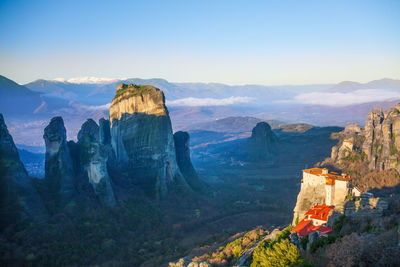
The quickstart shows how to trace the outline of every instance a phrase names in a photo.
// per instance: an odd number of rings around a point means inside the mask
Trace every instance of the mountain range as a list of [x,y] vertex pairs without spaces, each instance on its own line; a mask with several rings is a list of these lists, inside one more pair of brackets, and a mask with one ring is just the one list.
[[[365,116],[372,107],[378,105],[384,108],[392,106],[400,100],[400,80],[386,79],[377,80],[366,83],[346,82],[335,84],[271,86],[257,85],[229,85],[217,83],[177,83],[158,78],[152,79],[129,78],[125,79],[82,77],[82,78],[47,80],[41,79],[21,85],[0,75],[0,110],[5,116],[9,129],[18,145],[43,146],[43,141],[33,142],[30,140],[41,140],[41,131],[53,116],[62,116],[68,129],[67,137],[75,140],[81,125],[89,117],[97,120],[103,117],[108,117],[108,109],[116,87],[121,83],[149,84],[161,89],[164,93],[174,127],[173,131],[184,130],[210,130],[217,121],[229,117],[253,117],[260,121],[275,120],[287,123],[301,122],[319,126],[337,125],[344,126],[348,123],[355,122],[362,124]],[[233,120],[225,127],[233,129],[238,122]],[[240,124],[245,123],[242,118]]]

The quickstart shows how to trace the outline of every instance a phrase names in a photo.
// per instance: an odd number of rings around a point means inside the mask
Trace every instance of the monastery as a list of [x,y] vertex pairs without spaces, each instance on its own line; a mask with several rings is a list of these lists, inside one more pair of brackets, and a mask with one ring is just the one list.
[[328,219],[336,206],[343,205],[348,195],[359,196],[361,193],[359,189],[355,187],[353,188],[351,181],[351,177],[344,173],[340,175],[336,172],[332,172],[325,168],[312,168],[303,170],[303,177],[301,181],[301,190],[305,187],[317,187],[324,186],[325,190],[325,203],[319,203],[306,212],[303,219],[292,229],[292,232],[296,232],[301,238],[306,236],[311,233],[317,231],[321,235],[325,235],[332,231],[332,228],[327,226]]

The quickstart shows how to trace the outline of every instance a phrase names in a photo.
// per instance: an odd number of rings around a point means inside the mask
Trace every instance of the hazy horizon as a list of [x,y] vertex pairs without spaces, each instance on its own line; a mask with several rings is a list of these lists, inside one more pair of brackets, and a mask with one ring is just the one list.
[[3,76],[12,80],[20,85],[26,85],[26,84],[40,80],[52,81],[57,82],[65,82],[73,84],[92,84],[111,83],[117,81],[122,81],[130,79],[139,79],[148,80],[159,79],[164,80],[170,83],[181,84],[195,84],[199,83],[206,84],[220,84],[232,86],[250,86],[254,85],[265,86],[303,86],[326,85],[334,85],[339,84],[345,82],[353,82],[357,83],[364,84],[374,81],[381,80],[400,80],[400,78],[387,77],[383,77],[375,79],[367,79],[366,81],[348,80],[343,80],[335,82],[329,83],[318,83],[314,82],[301,84],[291,84],[287,83],[279,84],[239,83],[234,84],[227,82],[198,81],[175,81],[169,80],[163,77],[147,77],[149,78],[141,77],[130,76],[119,78],[121,77],[110,77],[88,76],[80,76],[68,77],[44,78],[40,77],[26,82],[19,82],[21,81],[11,79],[11,78],[0,73]]

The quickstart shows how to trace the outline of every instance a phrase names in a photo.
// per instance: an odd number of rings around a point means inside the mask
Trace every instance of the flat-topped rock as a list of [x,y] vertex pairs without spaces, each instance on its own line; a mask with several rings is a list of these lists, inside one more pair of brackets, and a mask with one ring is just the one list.
[[118,87],[110,108],[111,134],[111,143],[116,157],[116,161],[119,166],[118,168],[124,175],[119,175],[118,180],[119,185],[125,189],[137,187],[143,188],[147,194],[157,198],[163,197],[172,189],[179,187],[188,187],[186,182],[181,173],[177,164],[175,146],[172,130],[171,121],[165,104],[165,100],[163,92],[157,88],[148,85],[122,84]]
[[167,116],[168,112],[165,106],[165,98],[163,92],[159,89],[155,87],[148,85],[125,84],[121,83],[117,88],[116,94],[111,104],[110,109],[110,120],[112,125],[114,119],[120,120],[123,114],[128,114],[141,113],[149,115],[163,116]]

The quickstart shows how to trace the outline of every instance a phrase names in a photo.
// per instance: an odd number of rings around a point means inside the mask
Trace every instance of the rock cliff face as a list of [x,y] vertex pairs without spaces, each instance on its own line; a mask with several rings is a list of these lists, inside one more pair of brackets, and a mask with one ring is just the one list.
[[38,221],[45,219],[47,217],[47,213],[44,207],[42,200],[38,194],[32,180],[28,175],[19,157],[18,151],[10,134],[9,133],[2,114],[0,114],[0,213],[2,214],[0,217],[0,229],[11,223],[13,223],[21,219],[31,218]]
[[164,197],[169,190],[181,187],[186,188],[188,187],[180,171],[176,160],[175,147],[170,118],[165,103],[164,94],[158,89],[152,86],[142,85],[128,85],[122,84],[118,86],[116,94],[111,104],[110,110],[111,132],[111,143],[115,153],[117,163],[121,174],[117,185],[127,188],[138,186],[144,188],[146,193],[156,198]]
[[100,121],[101,129],[92,119],[88,119],[82,126],[78,134],[78,141],[80,160],[80,171],[85,181],[89,181],[96,195],[102,203],[109,205],[114,205],[116,201],[115,200],[114,194],[107,168],[107,161],[112,150],[111,145],[108,143],[110,134],[109,122],[103,119]]
[[366,120],[364,129],[360,129],[360,127],[353,124],[348,126],[344,131],[339,134],[339,140],[338,145],[332,148],[332,154],[331,159],[337,163],[342,163],[347,160],[355,160],[355,157],[362,158],[367,164],[369,169],[379,171],[394,169],[400,172],[400,167],[398,163],[400,156],[400,103],[393,108],[388,108],[384,114],[381,108],[375,108],[369,112]]
[[77,193],[75,185],[75,174],[68,144],[66,138],[66,131],[62,117],[53,117],[51,120],[49,125],[45,128],[43,137],[45,141],[46,148],[45,165],[45,180],[49,190],[54,196],[53,200],[56,206],[63,206],[67,204],[75,197]]
[[179,168],[185,179],[191,188],[197,191],[205,190],[205,185],[199,178],[197,173],[192,164],[190,157],[190,150],[189,145],[190,137],[188,133],[180,131],[174,134],[174,137],[176,152],[177,163]]
[[302,185],[299,193],[297,197],[296,205],[294,209],[294,214],[292,224],[296,226],[297,217],[300,222],[303,219],[304,215],[309,209],[318,204],[325,204],[325,184],[317,184],[315,185]]
[[269,124],[265,122],[260,122],[253,128],[251,137],[249,139],[249,154],[248,156],[250,160],[255,161],[273,161],[278,153],[278,140],[275,134],[273,133]]

